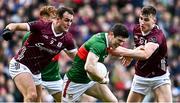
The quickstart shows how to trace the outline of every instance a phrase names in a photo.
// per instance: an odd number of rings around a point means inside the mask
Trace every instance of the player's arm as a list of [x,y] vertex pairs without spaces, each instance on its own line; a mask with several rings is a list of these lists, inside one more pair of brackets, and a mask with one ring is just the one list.
[[65,53],[73,60],[76,55],[77,51],[77,49],[72,49],[74,50],[71,50],[67,51],[69,50],[64,50]]
[[139,48],[133,49],[135,50],[125,48],[120,46],[114,50],[110,50],[112,51],[110,52],[112,55],[119,56],[124,56],[131,57],[136,59],[140,59],[144,60],[149,58],[155,51],[159,46],[159,44],[151,42],[148,42],[146,45],[138,47]]
[[26,23],[11,23],[7,25],[6,28],[7,29],[11,30],[12,31],[25,31],[30,30],[28,28],[28,24]]
[[93,52],[89,52],[86,60],[85,67],[86,72],[91,76],[93,80],[98,82],[103,80],[104,78],[102,74],[97,70],[96,66],[99,59],[99,57],[95,54]]
[[[140,49],[138,48],[134,50],[134,55],[136,58],[136,56],[141,59],[147,59],[159,48],[159,44],[158,43],[148,42],[144,47],[144,49]],[[137,53],[137,54],[136,55],[136,53]]]
[[2,35],[2,37],[6,40],[11,40],[14,33],[14,31],[25,31],[29,30],[28,26],[29,27],[27,23],[11,23],[7,25],[3,31],[1,35]]
[[76,44],[76,42],[72,37],[71,35],[68,40],[69,41],[65,41],[69,43],[66,43],[66,48],[65,46],[64,52],[73,60],[76,55],[77,51],[77,47],[78,48]]

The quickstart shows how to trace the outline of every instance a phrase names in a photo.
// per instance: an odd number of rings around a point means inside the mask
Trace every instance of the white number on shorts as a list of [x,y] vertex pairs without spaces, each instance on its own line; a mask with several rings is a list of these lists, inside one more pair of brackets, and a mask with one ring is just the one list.
[[161,59],[161,69],[164,71],[166,71],[166,63],[165,59]]
[[16,71],[18,69],[20,69],[20,64],[19,63],[15,63],[15,67]]

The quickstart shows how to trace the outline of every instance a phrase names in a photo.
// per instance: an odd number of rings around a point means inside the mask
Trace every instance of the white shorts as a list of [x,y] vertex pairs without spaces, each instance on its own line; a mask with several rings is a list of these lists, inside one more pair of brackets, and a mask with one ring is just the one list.
[[94,84],[98,82],[91,81],[88,83],[87,84],[75,83],[69,80],[65,74],[64,79],[63,88],[62,101],[65,102],[69,103],[70,102],[78,102],[80,100],[80,96],[88,89],[94,85]]
[[42,84],[48,92],[48,93],[52,95],[53,94],[55,94],[59,92],[62,92],[63,81],[61,78],[60,80],[54,81],[42,81]]
[[131,90],[132,91],[136,92],[137,93],[144,94],[142,95],[147,95],[148,91],[149,93],[150,91],[155,89],[159,87],[160,86],[164,85],[165,84],[170,84],[171,86],[171,82],[169,77],[169,73],[167,70],[167,73],[161,76],[159,76],[151,78],[147,78],[141,77],[137,75],[135,75],[132,83]]
[[35,83],[35,85],[40,85],[42,82],[41,78],[41,74],[37,74],[37,75],[32,74],[32,73],[27,66],[23,65],[24,64],[17,62],[13,57],[9,64],[9,71],[10,75],[12,78],[13,79],[18,75],[21,73],[27,72],[31,74]]

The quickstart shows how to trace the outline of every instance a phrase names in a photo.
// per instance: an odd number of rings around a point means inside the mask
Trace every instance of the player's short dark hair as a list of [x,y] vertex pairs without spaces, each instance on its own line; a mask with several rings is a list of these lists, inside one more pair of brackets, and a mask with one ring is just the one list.
[[67,12],[70,14],[74,15],[74,12],[72,8],[66,7],[61,7],[57,9],[57,16],[61,18],[62,18],[64,13]]
[[120,23],[117,23],[113,25],[110,31],[112,31],[115,37],[120,36],[124,38],[128,38],[129,34],[128,36],[128,31],[126,27],[124,27],[126,26]]
[[150,15],[156,16],[156,9],[152,6],[144,6],[141,11],[143,13],[141,14],[147,16]]

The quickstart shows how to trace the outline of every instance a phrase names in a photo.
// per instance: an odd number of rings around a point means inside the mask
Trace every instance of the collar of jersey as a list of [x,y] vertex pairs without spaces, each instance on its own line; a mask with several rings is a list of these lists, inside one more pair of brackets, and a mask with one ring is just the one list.
[[108,34],[109,33],[105,33],[105,36],[107,48],[109,47],[108,36],[107,38]]
[[54,27],[53,22],[51,26],[54,36],[55,34],[55,37],[62,36],[63,34],[64,33],[56,34],[56,33],[54,29]]

